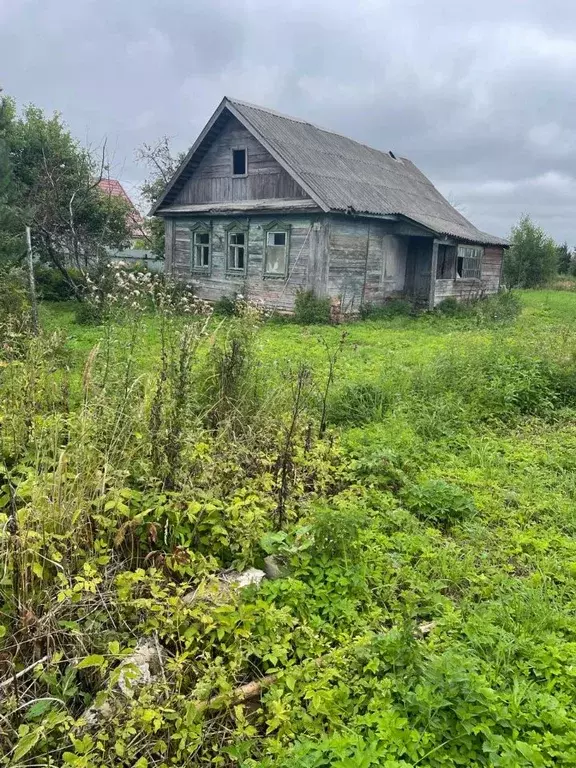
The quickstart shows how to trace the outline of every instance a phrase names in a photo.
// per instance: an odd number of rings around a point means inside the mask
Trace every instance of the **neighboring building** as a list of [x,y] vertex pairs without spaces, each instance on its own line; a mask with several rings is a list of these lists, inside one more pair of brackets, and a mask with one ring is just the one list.
[[102,178],[98,183],[98,187],[102,193],[108,196],[118,197],[124,200],[128,204],[127,223],[130,232],[133,246],[136,240],[141,239],[145,236],[145,223],[143,218],[136,208],[119,181],[114,179]]
[[356,312],[364,303],[381,303],[392,296],[404,296],[431,307],[447,296],[466,297],[496,292],[500,285],[502,259],[506,241],[479,231],[447,201],[409,160],[371,148],[307,122],[235,100],[224,98],[151,211],[164,218],[166,230],[166,271],[183,280],[192,280],[201,296],[210,300],[239,292],[264,301],[270,307],[291,311],[297,289],[303,288],[338,299],[343,312]]

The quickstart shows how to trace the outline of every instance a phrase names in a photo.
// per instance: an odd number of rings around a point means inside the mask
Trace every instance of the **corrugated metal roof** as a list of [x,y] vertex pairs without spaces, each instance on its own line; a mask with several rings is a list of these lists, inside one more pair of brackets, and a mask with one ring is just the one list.
[[233,99],[227,99],[235,109],[267,142],[283,159],[288,167],[301,177],[330,210],[375,215],[402,215],[415,221],[437,233],[484,244],[506,244],[505,240],[480,231],[452,206],[414,164],[406,158],[394,159],[391,155],[301,120],[282,115],[267,109]]
[[224,98],[206,127],[157,202],[151,212],[168,212],[179,185],[193,166],[195,156],[209,139],[208,133],[227,110],[241,120],[324,210],[375,216],[396,215],[406,217],[436,233],[475,243],[505,245],[507,241],[480,231],[452,206],[414,164],[405,158],[398,158],[302,120],[280,114],[271,110],[234,99]]

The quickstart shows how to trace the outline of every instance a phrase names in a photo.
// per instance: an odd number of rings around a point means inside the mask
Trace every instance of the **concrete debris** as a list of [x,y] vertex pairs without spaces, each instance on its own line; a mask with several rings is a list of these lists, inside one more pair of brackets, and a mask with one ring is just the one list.
[[277,559],[274,555],[270,555],[264,558],[264,569],[266,577],[271,580],[276,580],[282,578],[283,574],[283,571]]
[[265,572],[259,569],[254,568],[250,568],[242,572],[233,571],[223,572],[220,576],[221,581],[232,586],[240,589],[254,584],[258,586],[266,576]]

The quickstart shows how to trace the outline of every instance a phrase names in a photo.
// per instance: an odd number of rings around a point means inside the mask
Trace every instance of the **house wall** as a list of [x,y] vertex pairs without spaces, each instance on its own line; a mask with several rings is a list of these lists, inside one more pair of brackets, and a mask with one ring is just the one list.
[[[311,248],[315,249],[320,229],[318,217],[301,215],[267,216],[262,215],[247,217],[198,217],[190,218],[182,217],[166,221],[166,271],[176,279],[192,282],[199,296],[211,301],[238,293],[262,301],[268,306],[288,311],[293,308],[296,290],[308,287]],[[265,226],[271,222],[290,223],[288,277],[263,276],[263,266]],[[234,222],[238,222],[248,226],[248,257],[246,274],[242,276],[226,273],[226,226]],[[199,222],[211,226],[212,238],[211,265],[210,275],[193,272],[191,268],[191,226]]]
[[481,272],[481,280],[469,279],[437,279],[435,286],[435,306],[447,297],[454,297],[461,300],[471,299],[483,295],[497,293],[500,287],[503,252],[503,247],[485,246]]
[[[236,118],[231,118],[209,149],[191,178],[179,193],[174,203],[179,205],[266,199],[310,199],[307,194],[277,162],[250,132],[246,130]],[[247,177],[232,177],[232,149],[247,148]]]
[[342,310],[348,313],[357,312],[363,303],[381,303],[388,297],[401,294],[404,289],[406,268],[406,239],[391,233],[395,223],[374,219],[333,216],[328,218],[327,253],[328,266],[324,286],[317,286],[317,292],[340,298]]

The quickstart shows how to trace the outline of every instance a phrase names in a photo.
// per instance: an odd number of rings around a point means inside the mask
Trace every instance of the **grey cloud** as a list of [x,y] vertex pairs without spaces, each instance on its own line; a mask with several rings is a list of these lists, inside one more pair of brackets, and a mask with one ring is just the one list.
[[20,102],[33,101],[48,110],[60,110],[79,139],[98,143],[106,135],[113,150],[117,173],[133,187],[144,173],[134,162],[134,149],[143,142],[168,133],[180,150],[190,145],[224,93],[303,117],[372,145],[410,157],[481,229],[505,235],[521,213],[527,211],[558,239],[576,243],[576,106],[576,10],[563,0],[486,0],[481,5],[455,0],[361,0],[353,4],[330,0],[242,1],[141,0],[137,3],[112,0],[0,0],[0,84]]

